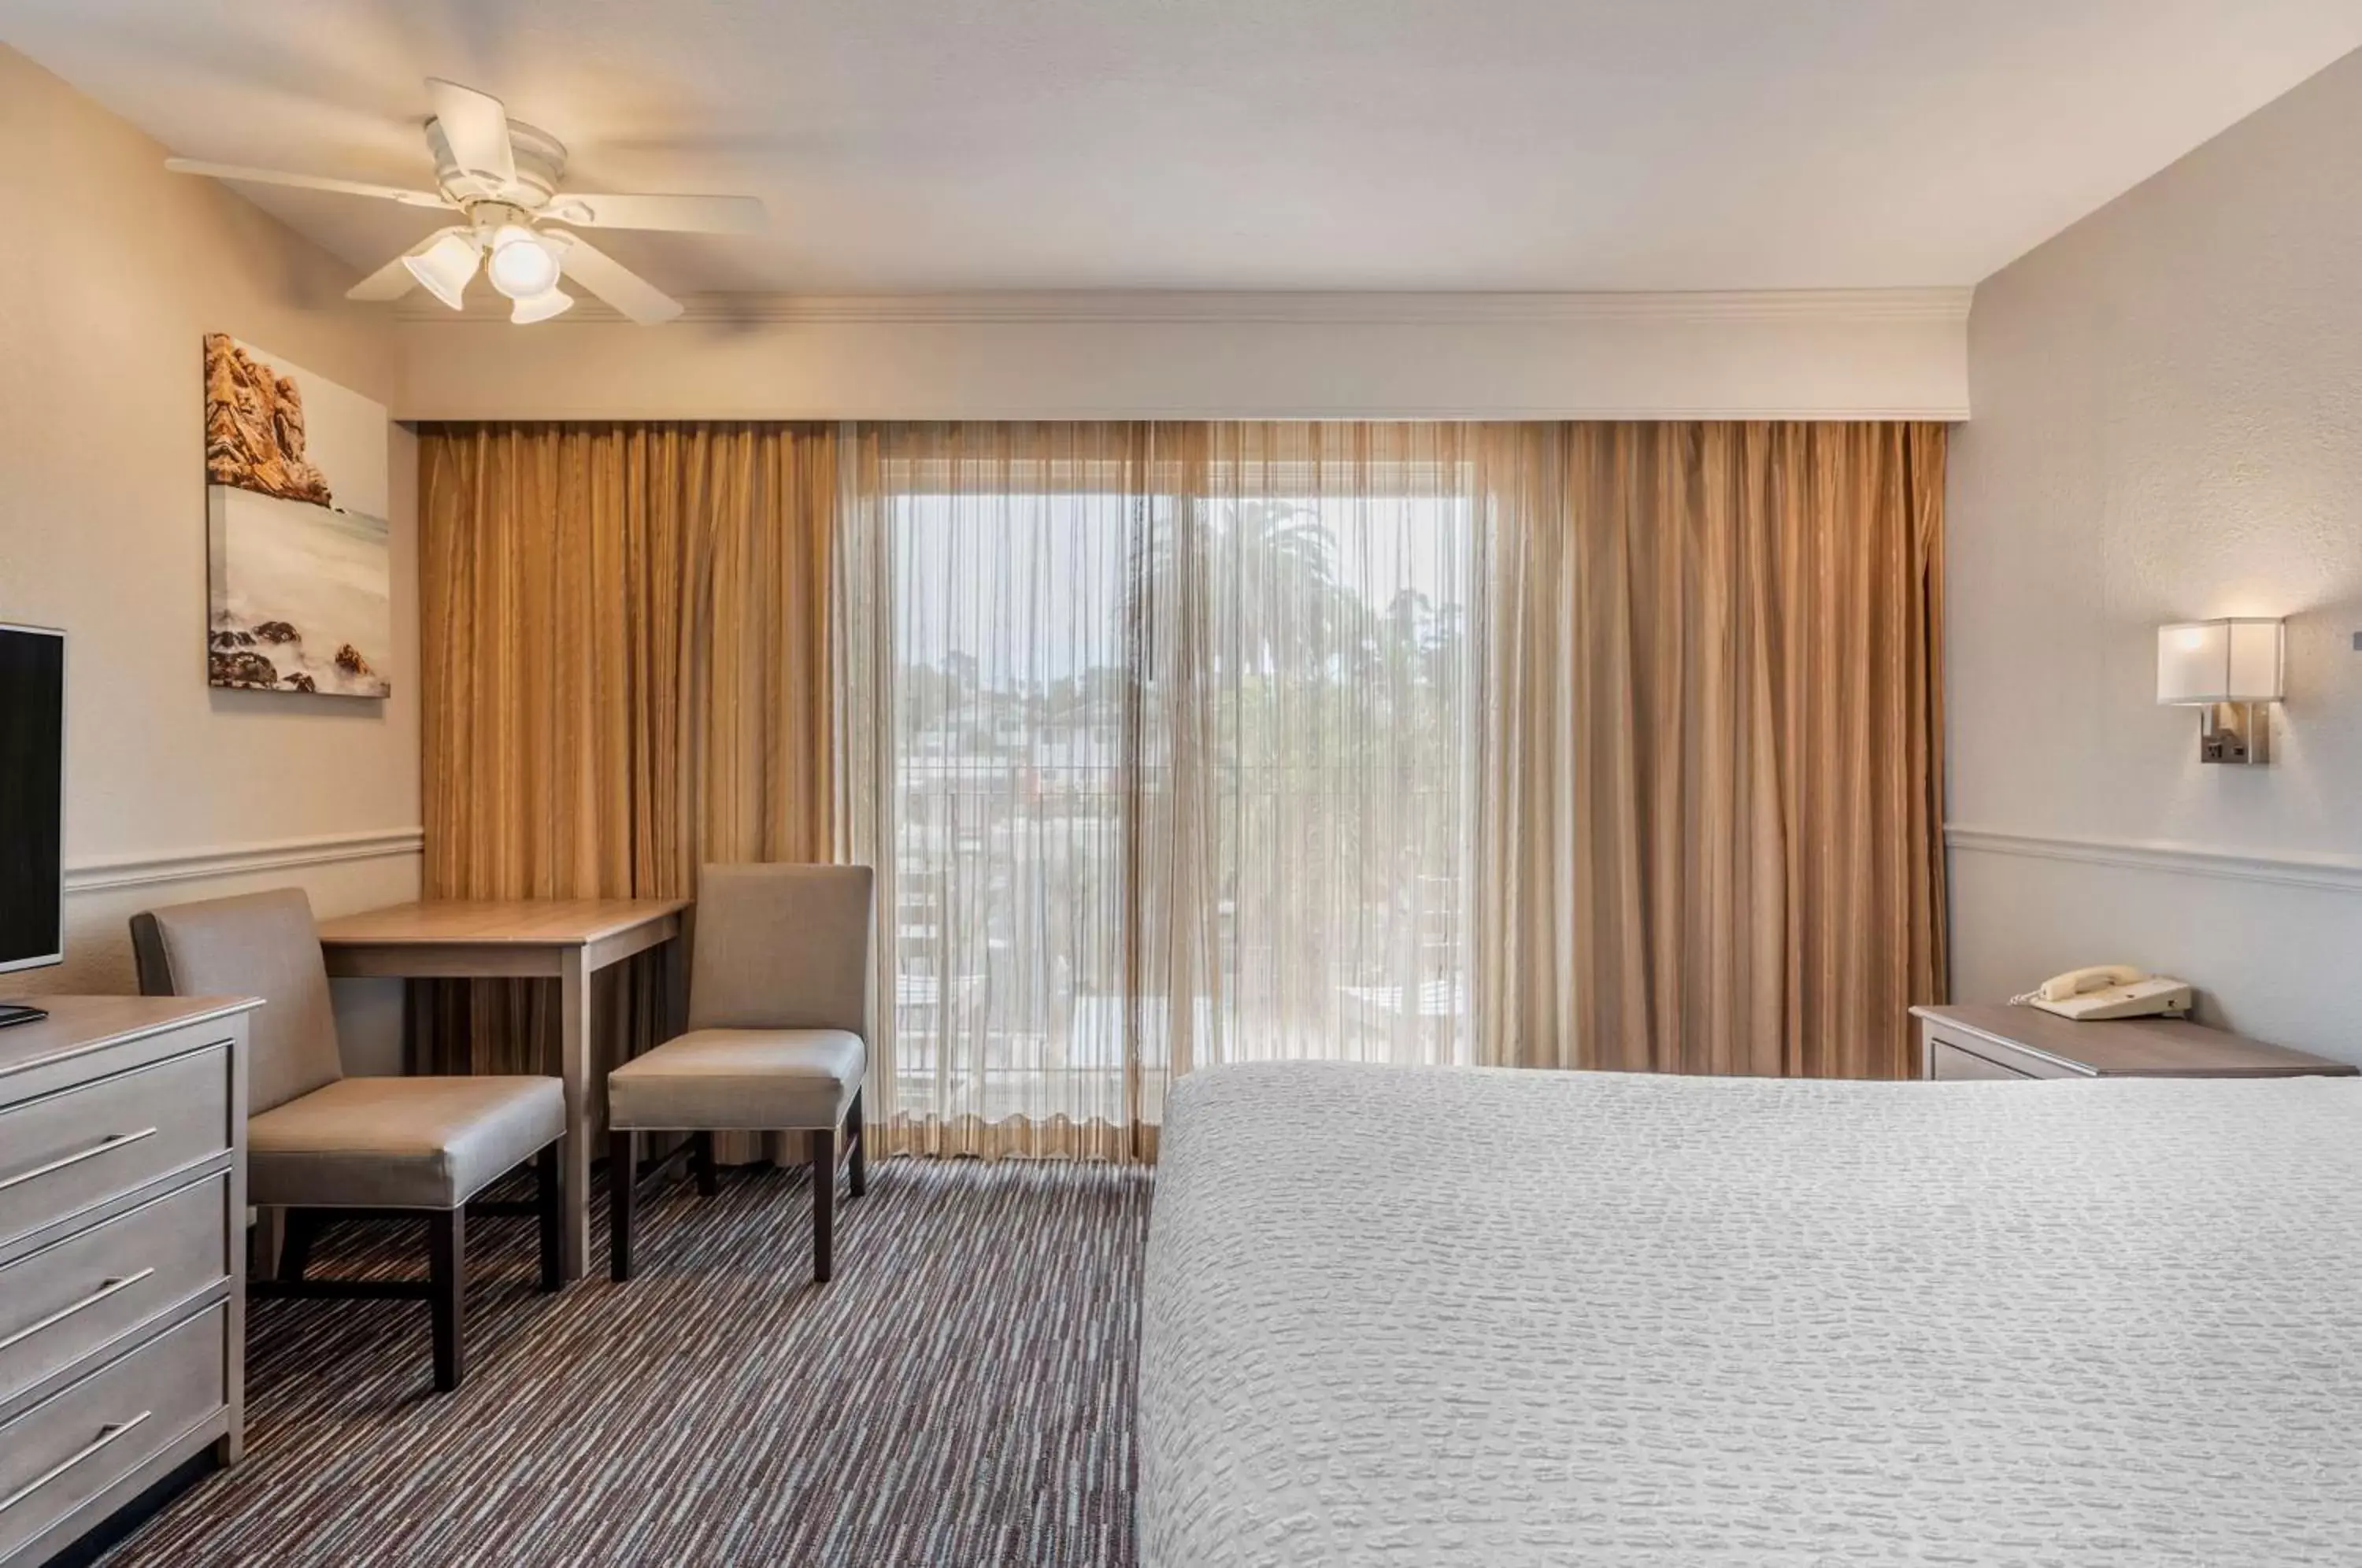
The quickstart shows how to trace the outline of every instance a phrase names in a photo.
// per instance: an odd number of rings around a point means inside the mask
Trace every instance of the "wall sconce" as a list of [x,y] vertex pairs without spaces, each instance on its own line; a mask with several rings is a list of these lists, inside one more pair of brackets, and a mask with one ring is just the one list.
[[2262,764],[2269,760],[2269,712],[2264,705],[2281,700],[2284,624],[2276,618],[2232,618],[2167,625],[2159,629],[2158,646],[2158,702],[2200,707],[2200,761],[2209,763]]

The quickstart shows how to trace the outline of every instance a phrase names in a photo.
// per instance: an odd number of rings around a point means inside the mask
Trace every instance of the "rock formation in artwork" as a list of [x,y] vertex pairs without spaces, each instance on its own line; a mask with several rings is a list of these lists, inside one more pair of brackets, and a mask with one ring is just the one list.
[[210,683],[216,686],[274,689],[281,685],[279,672],[269,658],[251,651],[216,652],[210,656]]
[[336,667],[348,676],[368,676],[375,674],[362,655],[349,643],[339,646],[333,658]]
[[300,390],[292,377],[280,376],[248,354],[226,334],[210,333],[204,338],[206,379],[205,423],[207,481],[324,506],[333,504],[326,477],[304,457],[305,433]]

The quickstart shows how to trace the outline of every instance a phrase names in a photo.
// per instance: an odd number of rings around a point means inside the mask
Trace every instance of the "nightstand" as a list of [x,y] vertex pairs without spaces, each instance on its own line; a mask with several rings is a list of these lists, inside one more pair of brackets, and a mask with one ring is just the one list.
[[2034,1008],[1988,1003],[1913,1007],[1920,1024],[1923,1078],[1947,1080],[2129,1077],[2254,1077],[2300,1076],[2355,1076],[2357,1066],[2253,1040],[2192,1021],[2158,1017],[2083,1021],[2068,1020]]

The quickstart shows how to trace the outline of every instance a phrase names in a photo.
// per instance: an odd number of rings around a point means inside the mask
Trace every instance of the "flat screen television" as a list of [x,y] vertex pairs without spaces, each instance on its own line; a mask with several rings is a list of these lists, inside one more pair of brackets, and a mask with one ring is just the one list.
[[[0,624],[0,973],[57,964],[62,960],[62,816],[64,744],[64,635],[59,630]],[[39,1008],[0,1007],[0,1025],[43,1016]]]

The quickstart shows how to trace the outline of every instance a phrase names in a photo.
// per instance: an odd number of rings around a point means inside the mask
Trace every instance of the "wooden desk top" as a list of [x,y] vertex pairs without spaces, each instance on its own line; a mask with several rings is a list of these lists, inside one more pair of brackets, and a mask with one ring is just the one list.
[[48,1019],[0,1028],[0,1076],[12,1073],[165,1030],[248,1011],[262,1005],[259,999],[224,996],[191,998],[169,997],[47,995],[24,998],[27,1004],[49,1010]]
[[2193,1021],[2159,1017],[2076,1021],[2035,1008],[1996,1003],[1964,1003],[1911,1009],[1915,1015],[2044,1055],[2075,1071],[2094,1076],[2184,1077],[2352,1076],[2359,1070],[2354,1066],[2255,1040]]
[[549,947],[585,946],[678,914],[691,903],[682,899],[596,899],[589,900],[435,900],[396,905],[330,920],[319,927],[324,947],[361,945],[379,946],[498,945]]

